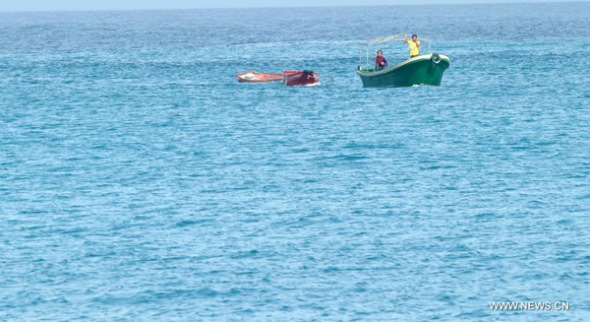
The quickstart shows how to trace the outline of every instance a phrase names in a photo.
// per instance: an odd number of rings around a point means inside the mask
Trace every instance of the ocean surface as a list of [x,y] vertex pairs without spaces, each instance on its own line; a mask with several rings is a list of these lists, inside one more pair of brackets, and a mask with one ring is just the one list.
[[[113,321],[331,321],[520,320],[589,321],[590,309],[590,3],[530,4],[115,12],[0,13],[0,321],[72,320]],[[366,90],[356,74],[359,41],[394,34],[404,31],[432,40],[431,49],[452,59],[441,86]],[[238,84],[233,75],[246,71],[278,72],[291,69],[312,69],[321,76],[321,86],[289,89],[281,84]],[[570,311],[491,311],[488,304],[494,301],[570,303]],[[404,60],[409,52],[403,42],[380,47],[391,64]]]

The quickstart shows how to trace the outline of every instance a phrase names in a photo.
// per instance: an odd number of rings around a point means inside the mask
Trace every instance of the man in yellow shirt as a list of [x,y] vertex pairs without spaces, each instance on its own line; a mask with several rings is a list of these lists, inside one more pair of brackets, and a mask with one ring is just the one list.
[[416,34],[412,35],[412,40],[408,40],[408,35],[406,32],[404,42],[409,45],[410,53],[410,58],[412,58],[419,55],[420,53],[419,51],[420,43]]

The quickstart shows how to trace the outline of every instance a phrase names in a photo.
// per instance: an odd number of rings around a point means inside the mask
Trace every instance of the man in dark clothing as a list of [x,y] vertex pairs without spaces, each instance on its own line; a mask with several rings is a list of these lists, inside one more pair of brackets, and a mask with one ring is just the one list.
[[383,56],[383,54],[381,50],[377,50],[377,55],[375,59],[375,70],[382,70],[389,66],[386,60]]

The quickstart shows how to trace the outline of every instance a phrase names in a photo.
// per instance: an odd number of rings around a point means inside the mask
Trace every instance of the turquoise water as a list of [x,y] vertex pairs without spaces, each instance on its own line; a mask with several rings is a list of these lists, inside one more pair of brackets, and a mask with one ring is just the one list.
[[[247,321],[352,320],[377,321],[551,319],[578,321],[590,320],[590,112],[590,3],[558,4],[117,12],[26,13],[0,14],[0,300],[0,320],[243,320]],[[432,40],[432,50],[448,55],[453,61],[440,86],[396,89],[363,89],[356,73],[359,40],[394,34],[402,29]],[[288,88],[278,84],[237,84],[233,74],[250,70],[274,72],[306,68],[321,74],[321,87]],[[570,301],[568,312],[493,312],[488,305],[492,301]],[[408,50],[401,44],[382,46],[390,63],[404,59]]]

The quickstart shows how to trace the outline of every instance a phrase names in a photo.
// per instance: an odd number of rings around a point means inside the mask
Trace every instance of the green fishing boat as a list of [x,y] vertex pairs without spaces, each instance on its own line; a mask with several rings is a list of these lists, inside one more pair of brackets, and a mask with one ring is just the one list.
[[[444,71],[450,66],[450,59],[446,56],[441,54],[433,53],[418,55],[397,64],[397,65],[379,70],[375,70],[375,67],[370,67],[369,50],[370,45],[379,44],[394,41],[403,40],[403,37],[398,35],[375,39],[366,42],[366,65],[362,66],[363,44],[359,45],[359,64],[357,72],[361,79],[364,87],[405,87],[417,85],[431,85],[438,86],[441,84]],[[426,39],[421,39],[421,42],[428,42],[428,51],[430,51],[430,41]]]

